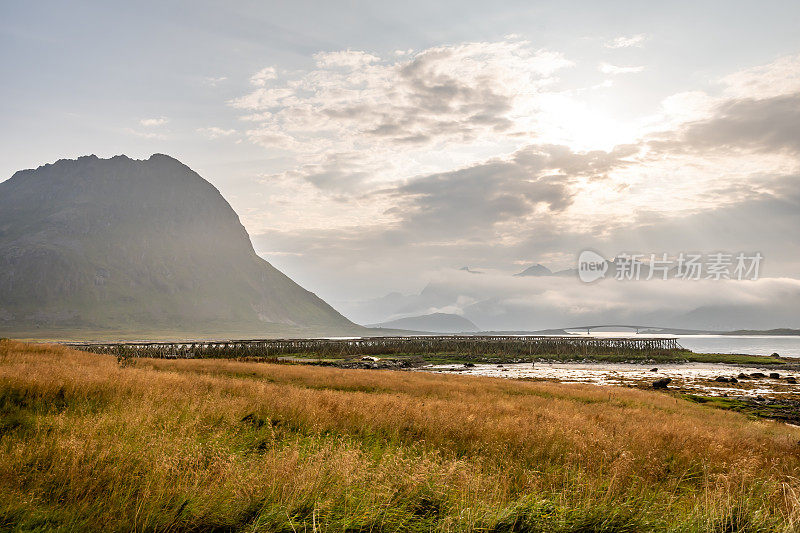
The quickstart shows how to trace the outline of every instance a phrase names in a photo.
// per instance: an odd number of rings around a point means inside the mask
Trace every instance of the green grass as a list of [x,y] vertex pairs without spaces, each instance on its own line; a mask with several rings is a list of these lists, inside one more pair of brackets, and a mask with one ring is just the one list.
[[800,406],[796,400],[778,398],[768,403],[748,398],[734,398],[688,394],[684,396],[687,400],[713,408],[740,412],[754,418],[758,418],[782,421],[796,425],[800,425]]

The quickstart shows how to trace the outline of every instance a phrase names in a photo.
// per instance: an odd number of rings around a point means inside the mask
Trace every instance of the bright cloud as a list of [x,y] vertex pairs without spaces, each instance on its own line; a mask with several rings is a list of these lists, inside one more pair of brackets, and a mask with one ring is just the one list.
[[792,93],[800,92],[800,55],[780,57],[769,64],[756,66],[736,72],[722,78],[721,82],[725,87],[725,96],[732,98],[767,98]]
[[141,126],[148,127],[156,127],[161,126],[165,124],[169,121],[168,118],[162,116],[162,117],[140,119],[139,122]]
[[647,34],[638,34],[631,36],[621,36],[605,43],[605,47],[614,49],[619,48],[641,47],[647,38]]
[[267,148],[287,150],[296,154],[299,167],[312,169],[333,157],[344,159],[347,154],[359,152],[367,169],[382,168],[372,179],[386,181],[471,163],[499,152],[510,152],[537,134],[533,122],[538,98],[554,81],[553,74],[572,63],[556,52],[533,49],[527,41],[511,40],[499,42],[479,42],[437,47],[383,58],[363,51],[348,50],[315,54],[316,70],[278,76],[273,68],[264,69],[252,77],[254,91],[232,101],[231,105],[246,112],[242,118],[256,125],[247,132],[250,140]]
[[275,67],[265,67],[254,74],[250,79],[250,83],[255,86],[262,87],[270,80],[275,79],[277,75]]
[[225,76],[221,76],[217,77],[204,77],[202,81],[207,85],[212,86],[210,87],[215,87],[226,81],[228,78]]
[[380,61],[380,58],[362,51],[358,51],[346,50],[347,51],[319,52],[313,55],[317,65],[321,69],[342,67],[348,69],[354,69],[361,68]]
[[606,74],[610,74],[614,75],[618,74],[635,73],[640,72],[644,70],[644,66],[618,66],[611,64],[603,62],[597,67],[600,71]]
[[233,129],[226,129],[218,127],[213,126],[211,127],[198,128],[196,131],[202,135],[210,139],[215,139],[223,137],[227,137],[235,134],[237,130]]

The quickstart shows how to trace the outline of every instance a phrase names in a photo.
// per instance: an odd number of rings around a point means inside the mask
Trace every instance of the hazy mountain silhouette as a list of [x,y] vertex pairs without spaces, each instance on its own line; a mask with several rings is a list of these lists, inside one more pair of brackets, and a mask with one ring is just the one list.
[[118,156],[108,159],[86,156],[19,172],[0,185],[0,330],[40,328],[110,329],[119,331],[203,333],[214,335],[271,333],[309,327],[338,331],[357,327],[314,294],[302,288],[255,253],[248,235],[235,212],[215,187],[182,163],[166,155],[157,154],[144,161]]
[[429,314],[402,318],[374,325],[373,327],[389,328],[440,333],[451,333],[474,332],[480,330],[475,324],[463,316],[447,313],[433,313]]
[[513,275],[517,277],[538,276],[548,276],[553,275],[553,272],[548,268],[538,263],[528,267],[522,271]]

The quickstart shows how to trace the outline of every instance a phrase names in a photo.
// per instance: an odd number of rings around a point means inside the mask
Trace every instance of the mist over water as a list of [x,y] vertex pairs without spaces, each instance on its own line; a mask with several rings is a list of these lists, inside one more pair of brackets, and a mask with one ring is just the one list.
[[[750,355],[769,355],[776,353],[785,357],[800,357],[800,336],[743,335],[666,335],[648,334],[641,336],[656,337],[665,336],[678,338],[681,346],[697,353],[745,354]],[[629,331],[605,331],[603,332],[594,332],[589,336],[596,337],[636,337],[636,334]]]
[[716,353],[762,355],[770,355],[775,352],[784,357],[800,357],[800,336],[737,336],[715,335],[697,335],[695,336],[679,336],[679,341],[682,346],[698,353]]

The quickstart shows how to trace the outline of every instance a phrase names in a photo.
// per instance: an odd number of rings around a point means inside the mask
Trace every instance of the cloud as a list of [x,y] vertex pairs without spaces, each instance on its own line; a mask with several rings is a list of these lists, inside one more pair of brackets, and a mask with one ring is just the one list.
[[203,83],[212,87],[216,87],[228,79],[226,76],[222,76],[218,77],[203,77]]
[[[734,204],[685,216],[644,213],[639,218],[607,233],[576,228],[554,228],[550,221],[524,224],[523,241],[503,242],[490,238],[468,238],[481,235],[471,230],[463,238],[442,240],[438,234],[422,227],[411,236],[391,230],[381,234],[348,232],[323,234],[310,249],[315,250],[300,261],[313,264],[318,257],[338,258],[341,253],[347,263],[358,264],[358,257],[395,257],[397,265],[378,261],[374,271],[362,262],[357,281],[370,287],[368,280],[378,276],[377,295],[387,287],[420,293],[385,305],[349,300],[337,292],[337,306],[354,318],[368,322],[380,321],[395,314],[420,314],[446,308],[464,314],[483,327],[501,329],[532,329],[603,322],[671,325],[676,327],[719,328],[799,326],[800,280],[786,278],[800,269],[800,244],[786,239],[800,223],[800,176],[789,176],[771,181]],[[595,285],[584,285],[573,277],[513,278],[513,273],[522,269],[514,263],[522,257],[526,264],[541,262],[555,270],[572,267],[579,250],[595,247],[610,258],[621,252],[677,254],[682,251],[763,253],[761,281],[724,283],[709,282],[621,283],[611,280]],[[488,273],[481,280],[468,278],[455,269],[465,263]],[[338,285],[351,290],[356,284],[340,273]],[[566,252],[566,264],[546,260]],[[328,271],[335,270],[324,258]]]
[[604,62],[599,64],[598,69],[605,74],[617,75],[618,74],[636,73],[644,71],[644,66],[617,66]]
[[[268,176],[265,180],[296,181],[304,181],[311,184],[320,189],[336,194],[341,194],[345,193],[354,194],[365,191],[364,186],[370,182],[372,176],[381,168],[369,166],[368,157],[354,151],[353,153],[332,153],[319,162],[303,165],[293,170]],[[282,139],[276,139],[272,144],[281,143]]]
[[313,55],[317,65],[320,69],[343,67],[349,69],[358,69],[377,62],[381,59],[374,55],[362,51],[344,50],[346,51],[323,52],[319,52]]
[[557,177],[538,177],[523,165],[513,162],[492,162],[470,168],[417,179],[397,189],[394,193],[407,201],[408,206],[403,219],[403,229],[420,233],[424,232],[435,239],[475,237],[497,231],[500,224],[523,221],[541,207],[545,212],[560,211],[571,203],[571,195],[564,180]]
[[147,127],[158,127],[166,124],[170,120],[167,118],[162,116],[162,117],[140,119],[139,122],[142,126]]
[[296,140],[293,136],[282,131],[277,127],[266,125],[261,127],[249,129],[245,132],[252,143],[271,149],[279,149],[297,152],[310,151],[316,152],[325,143],[321,143],[312,147]]
[[[346,135],[345,142],[353,142],[356,135],[392,143],[427,143],[448,138],[460,140],[483,133],[495,133],[509,129],[512,124],[510,116],[520,92],[535,90],[550,74],[571,64],[557,53],[531,50],[525,41],[494,43],[471,43],[427,49],[404,59],[383,61],[376,56],[358,51],[327,52],[314,55],[318,69],[306,73],[299,78],[258,89],[231,102],[234,107],[254,112],[270,112],[260,117],[266,126],[278,126],[299,140],[310,140],[310,130],[321,135]],[[260,88],[275,76],[274,68],[267,68],[253,76]],[[262,74],[266,71],[270,74],[266,79]]]
[[[423,285],[435,271],[446,265],[508,270],[523,262],[542,262],[555,269],[567,267],[579,250],[589,247],[607,251],[610,256],[623,251],[650,253],[690,251],[761,251],[767,258],[766,275],[792,275],[800,269],[800,247],[787,238],[800,223],[800,176],[780,173],[780,169],[764,165],[763,158],[755,160],[753,169],[738,169],[743,177],[720,170],[717,158],[706,161],[709,147],[698,146],[696,155],[673,147],[655,154],[649,142],[579,153],[563,145],[530,145],[505,158],[493,158],[452,171],[421,175],[395,184],[373,184],[366,175],[336,175],[336,168],[359,168],[358,161],[330,161],[330,167],[315,169],[316,179],[347,183],[351,196],[368,184],[373,191],[341,199],[340,210],[358,209],[360,205],[383,206],[384,219],[367,218],[351,226],[299,229],[265,233],[255,238],[257,243],[269,242],[271,249],[302,254],[286,264],[292,273],[316,265],[323,273],[335,271],[342,291],[381,290]],[[686,162],[708,165],[699,171],[706,181],[690,181],[691,187],[684,192],[675,179],[690,176]],[[663,192],[650,182],[653,170],[664,180]],[[664,209],[663,201],[679,198],[680,209]],[[347,264],[360,265],[348,282]],[[642,201],[644,186],[648,187],[649,201]],[[324,286],[324,274],[313,282]],[[295,175],[301,182],[310,171]],[[731,165],[742,166],[742,160],[734,158]],[[703,205],[703,197],[713,201]]]
[[[477,257],[497,256],[499,262],[515,260],[509,257],[520,252],[514,249],[533,233],[545,240],[563,224],[558,220],[570,207],[584,184],[604,181],[611,172],[630,164],[628,159],[638,151],[636,146],[624,146],[612,151],[575,152],[562,145],[531,145],[505,158],[494,158],[456,170],[419,176],[397,183],[374,183],[368,173],[359,173],[363,163],[356,154],[344,159],[331,158],[325,164],[301,169],[296,173],[264,177],[272,184],[283,183],[296,199],[303,183],[314,182],[314,187],[348,194],[337,197],[338,225],[332,227],[327,220],[305,230],[294,228],[264,233],[256,238],[257,242],[269,242],[269,250],[306,254],[303,260],[313,257],[340,271],[348,263],[386,266],[385,260],[401,252],[407,279],[423,276],[434,266],[453,261],[469,265]],[[319,198],[313,195],[310,200],[319,209]]]
[[417,294],[401,298],[387,299],[380,306],[373,302],[343,304],[343,310],[355,319],[384,318],[397,314],[413,315],[445,310],[465,316],[485,329],[506,330],[530,330],[606,323],[720,329],[787,327],[798,325],[796,317],[800,309],[800,281],[787,279],[761,279],[757,281],[704,281],[690,282],[681,280],[625,282],[606,280],[593,284],[585,284],[572,277],[516,277],[500,272],[487,272],[482,276],[475,276],[453,269],[442,269],[433,275],[430,283]]
[[[509,277],[521,269],[518,265],[540,262],[556,270],[573,267],[576,255],[585,248],[599,249],[609,258],[621,252],[668,254],[696,251],[761,252],[765,258],[761,275],[774,278],[793,276],[800,270],[800,244],[788,238],[800,224],[800,176],[778,177],[738,193],[741,199],[728,205],[687,214],[639,213],[634,219],[608,226],[603,218],[594,225],[563,224],[560,220],[574,204],[573,190],[560,179],[552,190],[529,188],[516,183],[508,168],[483,168],[472,171],[495,174],[488,185],[471,183],[471,174],[446,176],[429,184],[415,181],[395,197],[396,223],[363,224],[332,229],[270,231],[253,237],[257,250],[296,252],[297,256],[279,261],[280,265],[318,287],[327,287],[325,296],[341,302],[363,294],[382,294],[390,290],[418,290],[430,281],[451,276],[435,274],[447,267],[457,268],[464,265]],[[515,306],[499,305],[506,292],[469,292],[466,280],[460,290],[435,305],[452,305],[461,295],[495,304],[502,311],[491,327],[511,327]],[[564,302],[555,325],[569,323],[567,310],[593,307],[598,317],[603,308],[599,299],[590,306],[580,292],[584,286],[571,279],[578,287],[563,291]],[[628,292],[612,295],[616,312],[624,314]],[[629,290],[642,292],[631,302],[657,296],[648,288],[636,283]],[[507,295],[541,302],[515,285]],[[709,306],[720,298],[704,300],[693,296],[685,301]],[[651,302],[689,312],[688,303],[676,307],[663,299]],[[547,278],[551,291],[560,292],[559,278]],[[488,328],[485,311],[470,317]],[[411,314],[434,305],[427,300],[424,305],[405,310]],[[692,288],[676,284],[677,294],[686,295]],[[543,311],[538,326],[545,327],[547,313]],[[380,321],[389,315],[372,315],[369,320]],[[337,286],[328,285],[334,272]],[[623,289],[616,282],[606,288]],[[546,208],[537,214],[536,203]],[[502,197],[507,190],[511,200]],[[629,308],[630,313],[643,310]]]
[[[648,118],[646,134],[607,150],[579,149],[579,145],[550,141],[544,130],[552,117],[608,136],[602,121],[592,123],[591,108],[575,108],[574,92],[554,90],[552,76],[563,57],[514,41],[436,47],[386,59],[347,52],[335,57],[320,57],[314,70],[270,80],[233,102],[253,126],[246,132],[252,142],[286,151],[287,168],[262,176],[265,202],[258,215],[242,214],[258,249],[296,278],[338,303],[356,295],[384,293],[388,290],[418,291],[437,273],[464,266],[511,275],[524,264],[540,262],[556,270],[572,265],[576,253],[589,246],[613,254],[623,251],[649,253],[691,251],[762,251],[768,276],[795,276],[800,269],[800,250],[791,238],[800,223],[800,143],[800,88],[795,89],[792,58],[728,75],[707,91],[687,91],[666,99],[657,115]],[[517,311],[531,323],[602,313],[602,297],[589,305],[571,289],[565,301],[528,312],[529,303],[552,297],[548,292],[493,293],[460,292],[437,304],[427,304],[419,309],[461,309],[507,325]],[[687,299],[699,306],[725,305],[709,290],[703,298]],[[608,304],[625,319],[623,298]],[[782,90],[764,89],[758,77],[763,77]],[[758,294],[737,293],[739,298],[756,298]]]
[[647,34],[637,34],[630,36],[621,36],[605,43],[605,47],[613,49],[635,47],[641,47],[647,38]]
[[667,97],[662,103],[662,114],[655,117],[655,122],[661,125],[662,130],[708,119],[719,113],[720,108],[741,101],[754,101],[778,98],[800,93],[800,55],[781,57],[770,63],[740,70],[712,81],[720,89],[717,93],[698,90],[681,92]]
[[423,236],[436,239],[451,238],[481,238],[489,241],[510,242],[519,237],[521,229],[550,221],[569,207],[583,182],[605,179],[609,171],[629,165],[624,158],[636,152],[636,147],[621,147],[611,152],[596,151],[577,153],[565,146],[549,145],[532,145],[517,152],[509,159],[494,159],[462,169],[420,177],[410,180],[391,191],[391,196],[403,203],[401,229],[415,233],[415,239]]
[[719,81],[724,87],[724,97],[729,98],[752,98],[757,99],[770,98],[791,93],[800,93],[800,54],[797,55],[783,56],[770,63],[749,68],[738,71],[724,77]]
[[[250,140],[265,147],[291,151],[302,156],[303,165],[322,164],[333,153],[347,154],[357,152],[369,155],[364,164],[368,167],[382,166],[387,172],[376,179],[413,175],[458,164],[467,164],[485,157],[486,146],[504,146],[504,151],[512,151],[532,134],[530,126],[538,94],[553,81],[553,73],[572,64],[557,52],[533,49],[527,41],[509,40],[498,42],[462,43],[383,57],[357,50],[321,52],[314,55],[315,68],[304,72],[277,74],[270,66],[253,76],[254,90],[231,101],[230,105],[245,112],[242,118],[255,124],[248,133]],[[444,161],[439,155],[445,148],[461,159]],[[470,150],[480,144],[483,148]]]
[[202,135],[210,139],[217,139],[223,137],[227,137],[235,134],[237,130],[233,129],[226,129],[218,127],[212,126],[210,127],[198,128],[196,131]]
[[733,150],[747,150],[764,153],[785,151],[795,155],[800,154],[800,92],[797,93],[758,99],[751,98],[729,99],[712,108],[708,118],[686,123],[675,131],[655,135],[656,139],[651,144],[660,151],[674,152],[691,150],[695,152],[711,150],[721,150],[729,152]]
[[275,67],[265,67],[260,70],[251,76],[250,83],[255,86],[261,87],[265,85],[269,80],[273,80],[277,77],[277,73]]
[[131,135],[146,139],[150,139],[165,140],[167,137],[163,130],[157,131],[152,130],[158,130],[170,121],[167,117],[162,116],[160,117],[143,118],[138,121],[139,124],[146,129],[144,130],[132,128],[125,128],[124,131]]

